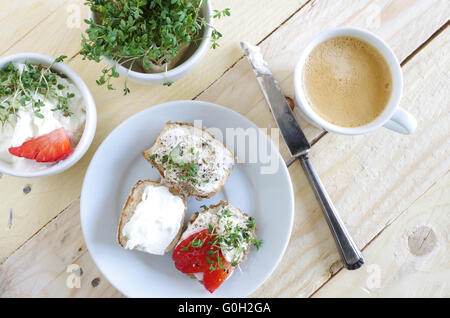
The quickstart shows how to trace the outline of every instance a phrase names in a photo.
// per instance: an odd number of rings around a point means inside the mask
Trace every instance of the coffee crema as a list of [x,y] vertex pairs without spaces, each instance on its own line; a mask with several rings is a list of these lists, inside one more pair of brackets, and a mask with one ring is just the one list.
[[349,36],[338,36],[324,41],[316,46],[308,56],[303,71],[303,84],[306,97],[310,106],[320,117],[333,124],[343,127],[356,127],[365,125],[375,120],[385,109],[391,96],[393,83],[391,71],[385,58],[375,47],[363,40]]

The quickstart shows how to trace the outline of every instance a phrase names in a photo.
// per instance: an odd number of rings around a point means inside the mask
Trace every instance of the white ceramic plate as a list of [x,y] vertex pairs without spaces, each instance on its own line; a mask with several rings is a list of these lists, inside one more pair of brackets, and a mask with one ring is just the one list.
[[[98,149],[88,168],[83,185],[81,197],[81,224],[87,247],[97,266],[108,280],[121,292],[130,297],[245,297],[255,291],[272,273],[280,261],[288,244],[293,222],[293,191],[289,174],[282,158],[268,137],[258,130],[257,126],[241,115],[226,108],[214,104],[196,101],[175,101],[148,108],[125,121],[109,135]],[[187,209],[187,219],[204,204],[208,205],[222,200],[226,200],[255,218],[258,229],[258,237],[264,241],[259,251],[253,248],[246,262],[236,269],[230,278],[211,294],[199,283],[183,274],[176,269],[171,258],[172,253],[163,256],[151,255],[143,252],[126,250],[120,247],[117,242],[117,229],[121,210],[132,187],[140,179],[160,180],[159,173],[143,157],[141,153],[152,145],[167,121],[193,122],[200,119],[205,128],[213,127],[225,135],[227,128],[253,129],[256,133],[261,145],[274,152],[278,169],[276,173],[268,174],[261,173],[261,168],[270,165],[259,160],[255,163],[237,163],[222,191],[211,198],[200,201],[193,199],[188,200]],[[225,137],[224,143],[239,156],[237,137],[234,143]]]

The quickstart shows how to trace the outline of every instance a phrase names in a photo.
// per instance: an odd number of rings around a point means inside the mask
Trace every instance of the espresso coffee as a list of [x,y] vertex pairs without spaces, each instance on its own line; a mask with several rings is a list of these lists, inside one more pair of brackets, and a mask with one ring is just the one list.
[[315,47],[308,56],[303,71],[303,82],[305,94],[310,106],[320,117],[333,124],[343,127],[357,127],[370,123],[380,115],[386,107],[392,92],[392,75],[387,61],[377,49],[367,42],[351,36],[340,36],[326,40]]

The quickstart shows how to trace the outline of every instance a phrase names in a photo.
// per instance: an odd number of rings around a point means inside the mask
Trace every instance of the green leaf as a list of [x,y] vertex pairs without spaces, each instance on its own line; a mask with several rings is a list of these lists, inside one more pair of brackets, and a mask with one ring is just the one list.
[[56,63],[63,62],[63,60],[67,58],[67,56],[62,55],[58,57],[57,57],[54,62]]
[[44,115],[37,111],[35,111],[34,114],[37,118],[43,119],[44,117]]
[[[206,0],[155,0],[151,1],[145,0],[122,0],[118,1],[96,0],[86,0],[86,4],[90,7],[92,12],[97,13],[96,21],[85,20],[88,28],[81,38],[81,42],[83,59],[100,62],[103,55],[119,63],[126,63],[126,68],[137,63],[147,70],[153,65],[161,66],[169,62],[179,54],[179,48],[185,44],[200,41],[203,33],[203,29],[209,26],[205,18],[201,16],[201,8]],[[110,79],[120,76],[115,70],[109,73],[102,69],[102,76],[96,81],[98,85],[105,85],[110,88]],[[229,8],[221,10],[215,10],[214,13],[217,17],[230,16]],[[211,47],[218,48],[217,39],[223,36],[215,29]],[[127,80],[125,78],[123,94],[127,95],[130,91],[126,84]],[[170,80],[163,84],[168,87],[173,84]]]

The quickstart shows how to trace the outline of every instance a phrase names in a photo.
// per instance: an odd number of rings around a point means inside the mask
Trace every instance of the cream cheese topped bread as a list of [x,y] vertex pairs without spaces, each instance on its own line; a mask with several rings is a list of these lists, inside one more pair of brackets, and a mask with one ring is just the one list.
[[218,204],[207,207],[201,212],[194,214],[190,220],[187,229],[183,234],[172,255],[175,265],[178,270],[192,278],[195,278],[203,284],[206,289],[212,293],[225,281],[230,277],[235,267],[244,262],[253,244],[258,249],[263,242],[256,238],[256,227],[254,218],[250,217],[242,212],[237,208],[227,202],[222,201]]
[[162,178],[160,183],[147,180],[138,182],[132,190],[121,214],[118,236],[119,244],[126,249],[134,249],[154,254],[162,255],[175,248],[172,257],[175,267],[181,272],[201,282],[208,291],[212,293],[225,281],[229,278],[236,266],[244,262],[253,244],[258,249],[263,242],[256,237],[255,219],[242,212],[228,202],[222,201],[215,205],[203,206],[203,211],[195,213],[189,221],[186,230],[183,232],[186,203],[185,199],[192,195],[198,199],[208,198],[220,191],[230,175],[234,162],[234,155],[226,146],[207,132],[190,124],[174,122],[168,122],[151,148],[143,152],[144,157],[158,170]]
[[196,127],[191,124],[175,122],[168,122],[151,148],[143,152],[144,157],[159,171],[164,181],[182,196],[194,196],[198,198],[208,198],[219,192],[227,180],[234,163],[234,155],[224,144],[215,138],[208,132],[202,129]]
[[183,228],[186,206],[184,199],[171,193],[167,187],[159,183],[148,180],[137,182],[132,190],[124,207],[121,216],[118,234],[118,240],[120,245],[127,249],[134,249],[153,254],[162,255],[170,251],[177,243]]
[[181,236],[180,241],[182,241],[191,235],[205,229],[211,229],[220,237],[224,239],[220,244],[221,250],[224,257],[227,261],[236,265],[244,261],[252,243],[256,240],[256,227],[253,218],[241,212],[242,211],[228,202],[222,201],[216,205],[212,205],[201,212],[194,214],[191,218],[186,229]]

